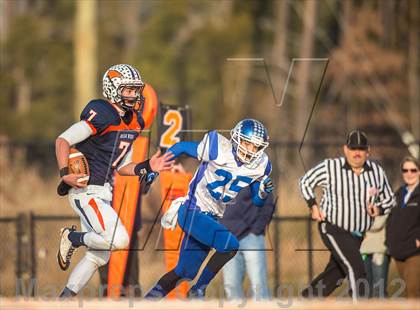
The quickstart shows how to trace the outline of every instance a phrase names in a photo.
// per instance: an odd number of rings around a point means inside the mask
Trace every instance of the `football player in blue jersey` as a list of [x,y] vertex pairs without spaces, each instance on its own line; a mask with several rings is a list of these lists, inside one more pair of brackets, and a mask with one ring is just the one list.
[[[60,297],[67,297],[76,295],[87,283],[97,269],[108,262],[112,250],[128,249],[129,237],[125,228],[111,204],[112,198],[113,176],[115,169],[119,174],[128,176],[153,177],[160,171],[170,169],[173,164],[170,153],[160,156],[159,152],[153,155],[150,159],[140,163],[132,162],[132,144],[144,127],[144,122],[141,115],[142,106],[145,100],[142,94],[144,84],[138,70],[128,64],[121,64],[110,67],[103,76],[103,94],[107,100],[99,99],[90,101],[81,113],[80,121],[74,124],[60,135],[56,141],[56,155],[62,181],[58,190],[61,195],[68,194],[70,204],[73,209],[81,218],[82,231],[76,231],[74,227],[61,229],[60,242],[57,258],[60,268],[65,271],[69,266],[71,257],[75,249],[81,246],[87,246],[86,254],[74,268]],[[90,171],[90,176],[69,173],[68,162],[70,146],[73,146],[86,157]],[[79,182],[88,177],[87,185]]]
[[251,119],[245,119],[237,124],[231,132],[231,139],[229,140],[215,131],[211,131],[205,135],[201,142],[178,142],[169,149],[175,158],[182,154],[199,159],[201,163],[190,183],[188,195],[182,199],[175,200],[162,219],[162,227],[167,228],[174,228],[177,222],[185,233],[182,241],[178,263],[176,267],[164,275],[150,291],[146,294],[145,298],[156,299],[162,298],[175,288],[180,281],[194,279],[211,249],[216,250],[204,268],[197,281],[189,290],[188,296],[192,298],[204,298],[206,287],[219,271],[237,252],[239,243],[235,236],[219,222],[224,212],[227,203],[234,199],[240,190],[247,186],[251,187],[254,205],[263,206],[265,198],[273,189],[273,185],[269,175],[271,171],[271,164],[267,156],[264,152],[268,145],[268,135],[264,126],[258,121]]

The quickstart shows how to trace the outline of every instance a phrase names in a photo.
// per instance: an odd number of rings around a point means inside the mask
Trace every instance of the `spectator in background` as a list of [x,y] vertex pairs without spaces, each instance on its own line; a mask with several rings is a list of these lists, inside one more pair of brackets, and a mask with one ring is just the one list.
[[385,245],[385,228],[387,215],[377,217],[371,229],[366,233],[360,249],[364,263],[366,272],[366,277],[369,284],[369,297],[382,298],[387,297],[387,283],[389,264],[389,255],[387,255],[387,249]]
[[258,207],[252,204],[252,195],[249,187],[241,190],[232,206],[226,209],[222,222],[239,240],[240,247],[238,253],[224,266],[223,271],[224,288],[228,299],[243,299],[245,295],[243,289],[243,282],[245,273],[245,269],[250,280],[252,295],[255,300],[269,299],[270,295],[267,283],[267,275],[265,245],[265,229],[270,222],[275,208],[274,198],[272,194],[269,195],[263,207]]
[[392,209],[387,221],[386,230],[386,242],[391,256],[395,259],[396,265],[400,275],[405,282],[406,286],[406,296],[409,298],[420,298],[420,190],[419,186],[420,168],[420,164],[418,160],[412,157],[405,157],[401,164],[402,177],[405,184],[401,186],[396,193],[396,199],[397,207]]

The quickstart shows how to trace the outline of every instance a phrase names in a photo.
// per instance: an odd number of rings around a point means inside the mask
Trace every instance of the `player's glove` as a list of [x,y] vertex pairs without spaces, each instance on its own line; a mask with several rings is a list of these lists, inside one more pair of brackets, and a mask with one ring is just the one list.
[[261,199],[266,199],[266,198],[270,192],[271,193],[273,191],[274,187],[272,180],[268,176],[264,176],[260,182],[259,190],[258,194]]
[[157,172],[151,172],[147,174],[146,181],[146,185],[148,185],[152,184],[157,177],[158,177],[159,173]]
[[149,190],[152,183],[155,181],[159,174],[158,172],[151,172],[147,174],[140,178],[142,193],[144,194],[148,193]]

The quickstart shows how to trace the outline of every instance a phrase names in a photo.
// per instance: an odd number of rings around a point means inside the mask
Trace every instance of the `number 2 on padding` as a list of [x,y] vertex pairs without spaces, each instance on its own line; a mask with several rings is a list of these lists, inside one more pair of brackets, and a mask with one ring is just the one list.
[[160,146],[165,148],[169,148],[170,147],[174,144],[180,141],[180,138],[176,136],[182,128],[183,120],[182,114],[179,111],[175,110],[168,110],[165,114],[163,118],[163,124],[170,127],[162,134],[160,141]]

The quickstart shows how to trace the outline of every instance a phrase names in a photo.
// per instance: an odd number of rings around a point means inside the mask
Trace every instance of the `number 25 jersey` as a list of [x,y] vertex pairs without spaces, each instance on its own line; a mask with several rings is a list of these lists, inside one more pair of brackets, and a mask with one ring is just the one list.
[[189,190],[187,199],[184,204],[191,209],[198,208],[202,211],[206,212],[210,212],[222,218],[227,203],[231,202],[237,195],[241,189],[260,179],[265,175],[271,174],[271,164],[268,157],[265,153],[258,159],[258,163],[252,167],[241,163],[237,160],[232,144],[228,139],[214,131],[210,131],[204,136],[203,140],[199,143],[197,151],[198,157],[201,163],[189,185]]
[[91,136],[85,140],[76,144],[76,148],[85,155],[89,165],[90,170],[90,174],[89,184],[98,185],[103,185],[108,182],[112,185],[113,181],[113,173],[115,169],[130,149],[134,141],[138,136],[141,130],[144,126],[144,122],[140,114],[134,111],[127,111],[124,116],[121,116],[115,107],[107,101],[100,99],[90,101],[81,113],[80,119],[86,122],[91,128],[93,132]]

